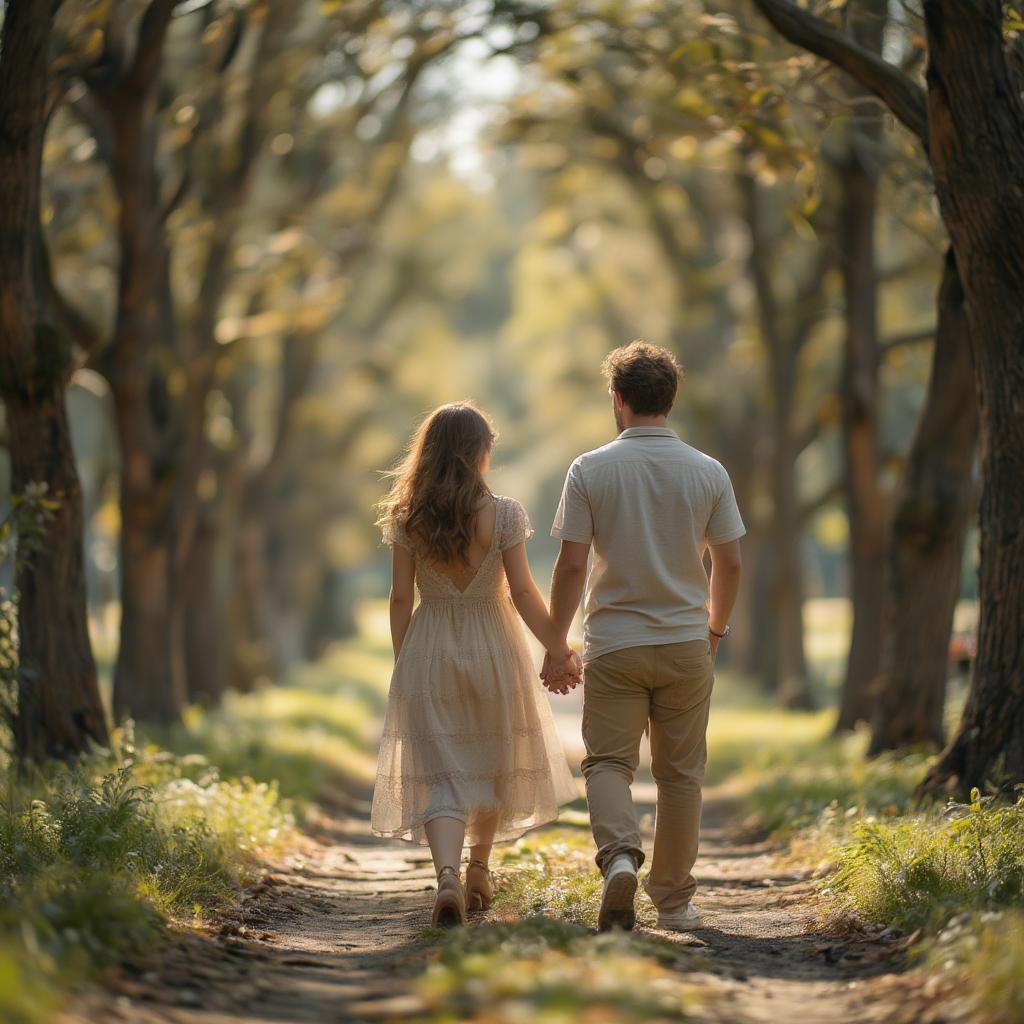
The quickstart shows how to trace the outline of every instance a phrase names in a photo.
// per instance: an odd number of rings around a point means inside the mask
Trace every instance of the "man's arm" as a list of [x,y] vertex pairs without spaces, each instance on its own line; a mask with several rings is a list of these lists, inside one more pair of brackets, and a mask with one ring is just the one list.
[[[551,588],[550,613],[556,636],[565,645],[572,622],[581,599],[585,582],[590,548],[590,544],[568,541],[562,541],[552,578]],[[571,674],[572,668],[568,662],[560,664],[548,659],[545,665],[545,676],[549,671],[553,678],[566,674]]]
[[736,539],[725,543],[708,546],[712,564],[710,583],[709,627],[709,639],[712,649],[712,654],[716,655],[720,638],[712,634],[724,632],[737,596],[741,574],[742,565],[740,541]]

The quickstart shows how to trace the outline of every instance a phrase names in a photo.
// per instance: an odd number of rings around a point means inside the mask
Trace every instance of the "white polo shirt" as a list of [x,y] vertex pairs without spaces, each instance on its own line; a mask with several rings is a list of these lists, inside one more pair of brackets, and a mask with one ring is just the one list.
[[672,429],[664,427],[627,428],[613,442],[578,457],[570,466],[551,533],[557,539],[594,545],[584,599],[584,662],[625,647],[668,644],[707,638],[709,580],[702,561],[706,546],[735,540],[746,533],[727,472],[720,463],[681,441]]

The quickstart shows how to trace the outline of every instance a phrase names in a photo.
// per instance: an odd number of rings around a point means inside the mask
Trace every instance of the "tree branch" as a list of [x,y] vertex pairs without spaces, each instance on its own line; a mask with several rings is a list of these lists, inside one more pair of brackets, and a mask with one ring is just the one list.
[[879,353],[882,357],[889,352],[902,347],[933,340],[937,329],[933,325],[928,327],[906,332],[892,337],[883,341],[879,347]]
[[148,92],[159,73],[162,63],[162,52],[167,31],[174,9],[182,0],[152,0],[143,15],[139,30],[136,48],[130,65],[123,76],[120,83],[121,87],[139,93]]
[[811,52],[847,72],[863,87],[880,98],[890,110],[923,144],[927,145],[927,109],[924,89],[904,72],[857,43],[844,32],[789,0],[754,0],[755,4],[768,21],[790,42]]

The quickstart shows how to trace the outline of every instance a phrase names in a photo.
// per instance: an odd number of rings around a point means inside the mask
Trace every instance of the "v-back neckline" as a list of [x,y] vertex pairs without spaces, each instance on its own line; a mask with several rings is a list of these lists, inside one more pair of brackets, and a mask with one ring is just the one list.
[[500,508],[496,495],[491,497],[495,508],[495,518],[491,539],[484,557],[474,571],[463,589],[458,586],[451,576],[437,568],[429,562],[425,563],[434,575],[444,580],[458,596],[465,596],[476,581],[481,571],[494,552],[498,536]]

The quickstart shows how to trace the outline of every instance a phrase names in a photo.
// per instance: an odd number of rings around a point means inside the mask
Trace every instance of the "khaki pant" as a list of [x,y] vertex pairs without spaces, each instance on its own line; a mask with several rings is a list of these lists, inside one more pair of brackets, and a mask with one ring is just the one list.
[[697,887],[691,872],[697,855],[701,805],[701,789],[706,761],[706,730],[714,675],[709,643],[704,639],[668,645],[631,647],[606,654],[585,665],[583,736],[587,754],[582,764],[593,833],[598,849],[597,862],[603,874],[615,856],[628,853],[639,867],[645,860],[630,788],[639,760],[639,741],[649,723],[653,775],[658,790],[655,838],[651,870],[645,888],[659,911],[684,910]]

